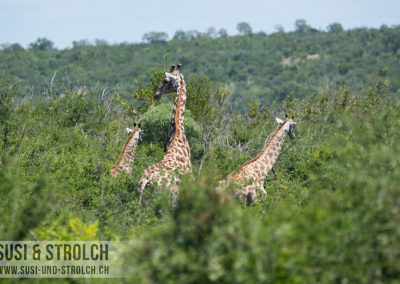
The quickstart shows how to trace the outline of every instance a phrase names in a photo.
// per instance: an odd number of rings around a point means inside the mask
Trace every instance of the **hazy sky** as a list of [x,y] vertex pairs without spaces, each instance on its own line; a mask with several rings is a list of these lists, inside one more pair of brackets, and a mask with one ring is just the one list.
[[221,27],[227,29],[229,34],[236,34],[236,24],[243,21],[248,22],[252,27],[254,32],[261,31],[269,33],[274,32],[277,24],[281,25],[287,30],[293,30],[295,19],[305,19],[309,25],[315,28],[324,28],[332,22],[340,22],[346,29],[356,27],[379,27],[383,24],[392,25],[400,25],[400,0],[263,0],[248,0],[244,1],[232,0],[205,0],[199,1],[135,0],[0,0],[0,43],[13,43],[17,42],[24,46],[34,41],[39,37],[45,37],[53,41],[58,48],[64,48],[72,45],[72,41],[86,39],[92,41],[97,38],[106,40],[110,43],[129,42],[140,42],[143,34],[150,31],[166,31],[171,38],[177,29],[190,30],[195,29],[204,32],[209,27],[214,26],[218,31]]

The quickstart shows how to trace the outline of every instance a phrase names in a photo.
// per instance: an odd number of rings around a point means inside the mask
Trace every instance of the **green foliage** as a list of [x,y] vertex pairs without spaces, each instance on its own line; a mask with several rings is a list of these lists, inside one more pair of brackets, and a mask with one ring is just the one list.
[[251,120],[247,123],[250,123],[256,127],[260,124],[260,122],[264,124],[266,120],[267,121],[273,119],[271,111],[267,106],[262,106],[261,108],[260,102],[257,100],[251,100],[249,104],[248,105],[249,110],[246,116]]
[[1,196],[0,209],[1,214],[0,231],[0,238],[3,240],[22,240],[28,236],[30,230],[35,228],[39,225],[41,221],[45,219],[52,207],[52,202],[56,201],[55,195],[58,194],[51,191],[51,186],[46,180],[43,172],[36,181],[27,182],[23,180],[23,176],[15,161],[7,157],[4,152],[1,152],[0,169],[0,192]]
[[[94,46],[80,41],[70,50],[24,50],[16,46],[9,46],[0,51],[0,65],[19,74],[19,79],[3,78],[0,83],[1,97],[0,114],[2,135],[7,134],[0,151],[0,238],[4,240],[136,240],[128,259],[130,280],[147,283],[165,282],[324,283],[395,283],[399,281],[399,236],[400,208],[398,201],[400,185],[400,105],[398,95],[398,67],[393,59],[398,53],[398,28],[383,27],[379,30],[361,29],[325,33],[316,31],[220,38],[194,37],[189,40],[175,39],[162,46],[171,49],[169,59],[183,63],[184,74],[198,74],[186,80],[188,93],[185,126],[193,157],[193,176],[183,176],[179,198],[172,202],[166,189],[160,192],[144,191],[145,203],[138,203],[138,182],[146,167],[161,160],[164,154],[162,144],[167,138],[172,110],[169,95],[155,103],[151,98],[162,76],[161,70],[143,71],[142,64],[160,57],[157,45],[114,46],[99,42]],[[285,112],[296,117],[296,140],[284,142],[282,153],[274,167],[276,174],[268,176],[264,186],[269,194],[259,202],[247,208],[233,197],[232,188],[218,193],[215,189],[218,181],[258,154],[277,125],[273,117],[284,117]],[[124,127],[132,127],[134,119],[143,121],[143,142],[138,145],[132,174],[111,178],[108,169],[116,161],[128,136]],[[52,84],[33,84],[41,93],[40,97],[31,95],[35,92],[26,88],[26,71],[39,82],[65,62],[75,62],[61,66],[70,76],[65,80],[54,75]],[[118,91],[86,85],[103,77],[112,82],[128,80],[119,74],[136,78],[132,87]],[[218,84],[203,76],[203,72],[228,84]],[[217,59],[227,54],[230,59],[220,66]],[[125,66],[132,64],[131,58],[137,60],[133,71]],[[93,74],[87,74],[81,67],[93,68]],[[118,72],[111,72],[114,61],[118,63]],[[21,68],[18,60],[27,60],[25,69]],[[111,63],[103,70],[102,61]],[[129,61],[123,54],[129,49]],[[38,59],[42,64],[29,64]]]
[[237,29],[239,33],[239,34],[244,35],[251,35],[252,33],[252,29],[250,25],[246,22],[241,22],[237,24]]
[[228,33],[226,29],[222,28],[218,31],[218,33],[221,38],[225,38],[228,37]]
[[305,33],[310,31],[311,29],[311,28],[308,24],[307,26],[306,20],[302,19],[297,19],[295,22],[295,30],[300,33]]
[[95,127],[99,126],[102,122],[107,110],[99,108],[99,103],[92,99],[95,94],[89,91],[81,90],[82,91],[74,92],[68,91],[65,95],[60,97],[58,102],[53,107],[52,111],[57,115],[57,119],[66,127],[78,125],[85,125],[84,130]]
[[54,49],[54,43],[49,40],[45,38],[38,38],[35,42],[30,44],[30,48],[34,50],[49,50]]
[[[153,97],[155,92],[164,76],[163,72],[157,69],[151,69],[149,77],[143,76],[138,79],[134,80],[134,87],[132,95],[133,99],[137,100],[139,103],[139,105],[134,107],[131,103],[126,100],[122,99],[118,94],[117,99],[124,108],[127,111],[135,115],[143,113],[148,109],[155,104]],[[165,57],[166,61],[168,59],[168,55],[166,53]]]
[[[173,109],[173,104],[159,104],[159,105],[149,109],[140,119],[142,123],[142,129],[144,130],[143,141],[146,143],[152,143],[161,144],[165,150],[167,146],[170,138],[170,132],[171,116]],[[185,113],[185,118],[184,122],[185,126],[185,133],[190,145],[192,155],[195,159],[200,157],[202,153],[202,139],[201,129],[199,125],[192,117],[191,113],[188,109]]]
[[2,146],[3,148],[7,148],[9,143],[9,134],[15,126],[12,119],[13,112],[14,114],[15,103],[13,100],[16,95],[17,91],[17,85],[14,78],[8,77],[10,78],[3,78],[0,82],[0,131]]
[[168,39],[168,34],[164,32],[150,32],[143,35],[142,40],[149,43],[162,43],[167,41]]
[[[148,76],[149,67],[154,66],[166,70],[162,55],[168,52],[170,63],[182,63],[182,73],[188,77],[193,75],[197,78],[207,77],[224,85],[233,94],[228,100],[230,108],[243,114],[248,111],[247,106],[252,99],[256,99],[263,105],[270,105],[274,101],[282,102],[292,91],[297,98],[305,98],[312,93],[321,93],[326,88],[336,89],[346,84],[354,93],[364,88],[370,76],[387,66],[388,72],[378,72],[378,76],[389,78],[391,82],[390,91],[396,93],[400,88],[400,69],[397,63],[400,45],[400,27],[383,26],[379,29],[358,28],[340,31],[340,24],[334,23],[327,28],[327,32],[313,29],[305,21],[296,21],[296,32],[285,32],[281,29],[272,34],[256,33],[250,35],[228,36],[223,32],[221,37],[215,37],[214,33],[178,30],[172,40],[163,43],[145,44],[122,43],[118,45],[82,41],[74,43],[72,48],[63,50],[49,49],[40,50],[24,49],[17,45],[5,45],[0,51],[0,70],[6,71],[6,75],[17,76],[19,84],[18,95],[39,97],[50,89],[53,76],[57,72],[52,85],[52,93],[60,94],[78,82],[94,88],[117,90],[121,98],[126,100],[132,94],[140,90],[146,90],[148,81],[132,86],[132,82]],[[142,111],[135,109],[140,116],[151,103]]]
[[191,112],[196,120],[204,127],[208,125],[221,118],[224,113],[224,105],[225,101],[229,95],[229,91],[223,86],[212,81],[207,77],[203,77],[199,79],[193,76],[188,80],[187,87],[187,92],[188,96],[187,103],[187,107]]
[[69,216],[61,216],[49,224],[45,222],[40,226],[31,232],[30,239],[38,240],[53,241],[88,241],[97,239],[98,227],[98,220],[91,224],[84,223],[80,218],[74,217],[70,214]]
[[[201,136],[201,147],[196,146],[195,150],[199,151],[203,150],[203,159],[207,154],[214,135],[217,135],[217,131],[220,129],[223,117],[226,115],[227,109],[225,105],[226,101],[230,94],[226,88],[220,84],[211,81],[207,76],[199,79],[193,76],[189,80],[187,87],[188,98],[187,99],[187,107],[193,115],[194,119],[198,122],[201,128],[202,135]],[[194,156],[196,157],[200,157],[200,152]]]
[[[152,236],[145,234],[144,239],[149,240],[142,243],[139,248],[135,248],[132,252],[132,257],[138,265],[136,273],[141,270],[142,281],[151,282],[159,282],[165,279],[174,282],[207,282],[225,279],[234,279],[228,271],[237,266],[231,257],[240,256],[235,252],[229,255],[229,248],[242,248],[245,240],[235,237],[243,229],[238,218],[243,215],[242,210],[233,203],[231,195],[218,194],[211,188],[217,184],[215,180],[207,178],[198,182],[198,186],[186,180],[182,186],[179,200],[166,221],[166,225],[161,228]],[[197,254],[200,247],[203,254]],[[215,242],[217,237],[222,242]]]
[[330,24],[329,24],[327,28],[328,32],[342,32],[343,30],[343,28],[341,24],[339,23],[335,23],[337,22]]
[[[329,128],[335,128],[330,134],[324,134],[322,122],[310,124],[304,120],[300,133],[308,127],[316,128],[318,136],[303,136],[290,154],[286,154],[279,163],[277,175],[280,182],[270,182],[268,198],[254,207],[242,208],[233,200],[230,192],[215,192],[216,181],[209,177],[210,172],[204,174],[204,178],[198,178],[196,184],[186,180],[181,187],[181,195],[176,205],[158,229],[142,236],[143,241],[131,251],[131,259],[136,261],[137,267],[131,271],[132,277],[146,283],[159,282],[165,279],[174,282],[244,282],[248,283],[261,282],[310,283],[353,282],[361,283],[380,282],[396,282],[398,278],[399,233],[397,229],[400,216],[400,208],[396,197],[399,193],[399,159],[400,149],[397,142],[400,138],[400,105],[398,101],[387,105],[379,105],[366,116],[362,109],[369,104],[354,106],[351,111],[331,106],[333,110],[340,110],[335,123],[329,123]],[[322,135],[324,142],[316,146]],[[333,95],[341,97],[341,91]]]
[[259,112],[260,102],[257,100],[251,100],[249,104],[249,112],[247,114],[249,118],[259,118],[260,114]]

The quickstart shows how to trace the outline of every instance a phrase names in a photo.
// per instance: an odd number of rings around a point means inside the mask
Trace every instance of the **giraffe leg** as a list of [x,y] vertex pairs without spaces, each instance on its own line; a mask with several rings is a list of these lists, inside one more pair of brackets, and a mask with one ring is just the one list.
[[250,206],[251,204],[252,202],[253,204],[253,198],[251,194],[247,194],[246,197],[245,204],[246,206]]
[[170,186],[170,197],[172,201],[172,206],[175,207],[176,207],[176,205],[179,193],[178,188],[179,187],[175,184],[174,184]]
[[139,187],[138,189],[140,194],[139,195],[139,203],[142,203],[142,197],[145,187],[149,184],[150,180],[146,178],[143,177],[140,181],[139,183]]
[[263,181],[259,181],[258,186],[259,189],[262,197],[264,197],[268,194],[267,193],[264,187],[264,183]]
[[238,199],[242,200],[246,200],[246,194],[244,190],[245,189],[239,189],[235,191],[235,194]]
[[254,186],[255,185],[249,185],[244,188],[245,198],[245,202],[246,206],[248,206],[252,204],[252,203],[256,201],[256,192]]

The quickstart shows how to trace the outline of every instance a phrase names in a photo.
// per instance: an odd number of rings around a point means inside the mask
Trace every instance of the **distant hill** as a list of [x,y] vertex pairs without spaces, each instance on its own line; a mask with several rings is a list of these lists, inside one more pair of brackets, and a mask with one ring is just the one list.
[[[334,29],[328,32],[311,29],[287,33],[279,32],[268,35],[262,33],[234,36],[185,36],[184,32],[170,41],[157,41],[150,43],[110,45],[100,40],[93,44],[84,41],[74,42],[72,48],[61,50],[54,49],[52,42],[46,39],[39,39],[26,50],[17,44],[4,45],[0,52],[0,70],[3,74],[17,76],[21,84],[22,96],[37,96],[52,86],[52,91],[57,93],[61,86],[78,81],[93,86],[117,88],[124,94],[129,93],[132,84],[136,78],[147,74],[151,67],[160,67],[165,64],[164,55],[168,54],[168,64],[179,63],[183,64],[183,73],[188,79],[192,76],[207,76],[214,80],[224,83],[233,92],[230,101],[237,110],[245,110],[250,99],[257,99],[263,104],[268,104],[275,100],[280,101],[293,91],[295,97],[304,98],[313,93],[318,93],[324,89],[334,89],[345,84],[351,89],[358,90],[366,86],[371,76],[388,77],[391,83],[391,92],[399,94],[400,90],[400,26],[392,27],[383,26],[379,29],[361,28],[343,31]],[[51,79],[57,71],[52,84]]]

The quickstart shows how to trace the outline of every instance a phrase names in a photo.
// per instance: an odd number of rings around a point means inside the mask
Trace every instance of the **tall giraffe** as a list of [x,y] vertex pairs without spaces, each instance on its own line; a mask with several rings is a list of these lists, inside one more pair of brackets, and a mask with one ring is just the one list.
[[[160,83],[155,93],[153,98],[155,99],[159,99],[165,94],[170,93],[177,92],[177,82],[179,78],[179,72],[181,65],[181,64],[176,65],[172,65],[170,69],[169,73],[165,73],[165,77]],[[171,142],[173,137],[173,135],[175,132],[175,116],[177,104],[177,97],[179,96],[176,96],[173,110],[171,118],[170,129],[170,139],[168,142],[168,146]],[[167,150],[166,145],[164,151],[165,153]],[[186,103],[186,99],[185,97],[185,101]]]
[[160,84],[154,96],[156,99],[167,93],[176,92],[175,102],[171,124],[171,132],[172,136],[166,153],[161,161],[146,168],[144,173],[139,183],[139,191],[141,196],[146,186],[147,186],[155,181],[160,189],[163,186],[169,187],[170,192],[173,196],[177,196],[177,185],[180,181],[180,176],[185,173],[192,173],[191,157],[189,144],[185,134],[184,123],[184,118],[186,99],[186,86],[183,75],[179,71],[180,65],[176,66],[173,65],[169,73],[165,73],[165,77]]
[[263,197],[267,194],[264,188],[264,180],[276,162],[287,134],[288,134],[291,139],[295,139],[294,130],[296,124],[293,120],[286,117],[285,122],[277,117],[276,120],[279,125],[261,152],[253,159],[243,164],[239,170],[234,173],[229,175],[226,180],[221,182],[221,186],[225,187],[228,183],[235,183],[241,186],[241,189],[237,190],[236,194],[241,200],[245,200],[247,205],[256,200],[257,194],[257,188]]
[[[115,163],[110,169],[110,173],[112,177],[116,177],[123,171],[129,174],[132,172],[132,166],[134,161],[136,150],[136,146],[141,140],[142,135],[143,131],[141,129],[141,124],[139,123],[137,128],[132,129],[126,128],[127,132],[130,134],[128,139],[124,146],[122,151],[118,159]],[[134,127],[136,127],[136,123],[134,123]]]

